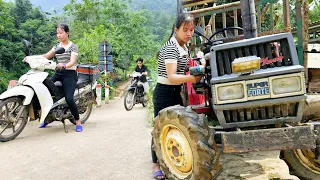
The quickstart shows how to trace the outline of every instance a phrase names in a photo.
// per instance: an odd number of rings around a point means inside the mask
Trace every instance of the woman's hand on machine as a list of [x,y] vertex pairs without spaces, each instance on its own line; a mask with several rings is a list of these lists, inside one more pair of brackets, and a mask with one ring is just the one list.
[[200,76],[190,75],[191,77],[191,82],[193,83],[197,83],[201,81],[199,80],[201,80],[203,76]]
[[200,59],[201,65],[206,66],[206,60],[203,58]]

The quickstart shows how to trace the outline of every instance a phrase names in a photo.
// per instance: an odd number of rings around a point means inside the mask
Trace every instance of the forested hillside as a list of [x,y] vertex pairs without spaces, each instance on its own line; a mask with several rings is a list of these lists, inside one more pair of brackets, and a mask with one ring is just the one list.
[[149,6],[146,0],[135,0],[134,4],[126,0],[72,0],[64,6],[63,13],[48,17],[42,10],[33,6],[29,0],[16,0],[13,2],[6,2],[0,0],[0,87],[0,93],[6,89],[10,79],[17,79],[28,70],[28,66],[20,61],[29,53],[22,41],[27,39],[32,45],[30,51],[33,54],[42,54],[48,51],[57,41],[54,26],[59,23],[67,23],[70,27],[70,39],[78,45],[79,49],[78,63],[98,63],[98,44],[105,39],[111,43],[113,47],[112,51],[114,64],[118,69],[123,71],[130,70],[130,66],[134,65],[136,57],[143,57],[151,68],[155,68],[156,64],[156,60],[155,55],[158,50],[171,31],[172,21],[174,14],[168,14],[161,10],[155,10],[154,4],[163,4],[163,8],[169,8],[168,1],[148,1],[153,3]]
[[176,0],[130,0],[133,2],[131,3],[130,4],[131,8],[136,10],[143,9],[147,9],[153,12],[156,12],[161,11],[171,15],[175,15],[176,11]]

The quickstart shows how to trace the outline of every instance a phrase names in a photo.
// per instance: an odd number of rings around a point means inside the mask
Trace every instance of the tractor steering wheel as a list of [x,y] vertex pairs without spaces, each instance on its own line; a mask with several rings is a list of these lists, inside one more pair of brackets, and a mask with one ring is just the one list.
[[[226,37],[227,39],[227,34],[226,36],[225,31],[227,31],[238,30],[243,31],[243,28],[237,27],[226,27],[228,28],[224,28],[219,30],[212,34],[209,38],[211,40],[215,35],[223,33],[222,34],[225,39]],[[214,41],[216,41],[215,39]]]

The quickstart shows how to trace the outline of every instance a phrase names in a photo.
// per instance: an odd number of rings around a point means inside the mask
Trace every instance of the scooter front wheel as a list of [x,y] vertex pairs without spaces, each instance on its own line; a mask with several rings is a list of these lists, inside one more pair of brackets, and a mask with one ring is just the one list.
[[13,97],[0,101],[0,142],[4,142],[12,140],[18,136],[26,126],[28,120],[27,111],[27,107],[22,104],[23,100],[20,98],[16,97]]
[[133,107],[135,103],[135,95],[134,91],[127,91],[127,92],[124,98],[124,106],[127,111],[130,111]]

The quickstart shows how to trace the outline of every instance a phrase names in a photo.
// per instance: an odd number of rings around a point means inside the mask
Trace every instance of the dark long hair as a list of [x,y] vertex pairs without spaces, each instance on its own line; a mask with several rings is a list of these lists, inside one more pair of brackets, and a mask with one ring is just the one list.
[[[69,28],[68,25],[64,24],[57,24],[55,27],[56,30],[59,28],[66,32],[67,34],[69,32]],[[69,38],[69,35],[68,36]]]
[[[189,23],[194,21],[194,16],[192,14],[188,13],[180,13],[177,17],[175,23],[173,25],[171,33],[168,39],[169,41],[170,39],[173,35],[175,31],[175,28],[179,29],[183,23]],[[157,52],[156,57],[158,58],[159,56],[159,52]]]
[[186,24],[194,21],[194,16],[192,14],[188,13],[182,13],[180,14],[179,14],[174,24],[173,25],[172,31],[170,37],[169,35],[169,39],[173,36],[175,28],[179,29],[184,22]]

